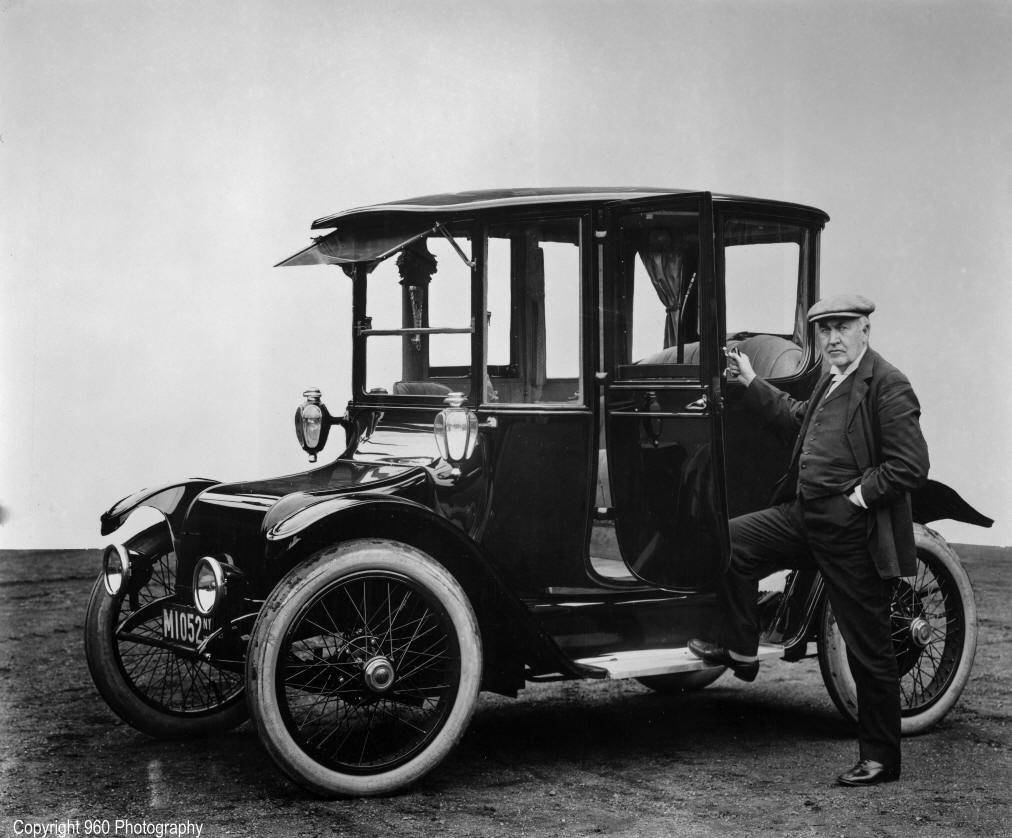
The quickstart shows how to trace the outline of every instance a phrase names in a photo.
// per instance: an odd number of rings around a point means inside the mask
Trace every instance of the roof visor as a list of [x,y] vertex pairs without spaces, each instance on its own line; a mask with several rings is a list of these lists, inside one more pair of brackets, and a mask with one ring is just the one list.
[[450,237],[442,224],[423,221],[419,219],[411,219],[405,224],[362,228],[350,227],[336,230],[328,235],[315,239],[313,244],[274,266],[287,266],[326,264],[345,265],[382,260],[415,241],[426,236],[437,233]]
[[288,267],[292,265],[350,265],[359,262],[377,262],[390,256],[414,242],[437,233],[448,241],[463,262],[473,268],[476,264],[462,252],[447,229],[438,222],[434,224],[421,224],[417,222],[397,230],[391,230],[389,226],[379,230],[339,230],[315,240],[309,247],[278,263],[273,267]]

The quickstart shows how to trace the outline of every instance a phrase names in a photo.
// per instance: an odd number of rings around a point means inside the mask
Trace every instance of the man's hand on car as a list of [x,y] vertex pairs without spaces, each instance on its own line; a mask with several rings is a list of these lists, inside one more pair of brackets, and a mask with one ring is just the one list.
[[738,381],[748,387],[756,375],[748,356],[740,352],[736,346],[730,350],[726,350],[727,362],[727,375],[729,381],[733,379]]

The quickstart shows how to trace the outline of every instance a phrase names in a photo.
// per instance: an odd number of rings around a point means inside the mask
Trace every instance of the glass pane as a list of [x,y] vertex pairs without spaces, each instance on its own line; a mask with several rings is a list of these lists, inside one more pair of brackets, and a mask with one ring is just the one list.
[[652,211],[625,216],[621,224],[621,250],[623,282],[622,315],[626,325],[626,359],[633,363],[664,364],[698,364],[699,342],[698,272],[698,215],[694,213],[667,211]]
[[[428,239],[428,248],[435,258],[438,269],[433,275],[429,287],[429,325],[443,327],[469,327],[471,323],[471,270],[447,240],[441,236]],[[461,238],[455,238],[456,245],[470,258],[470,242]],[[439,362],[432,360],[434,365]]]
[[487,310],[487,362],[490,367],[509,367],[511,360],[511,294],[510,241],[506,238],[490,237],[488,241],[486,306]]
[[792,335],[794,328],[800,249],[796,242],[777,242],[768,244],[753,244],[728,247],[725,253],[726,322],[728,334],[748,331]]
[[451,392],[461,392],[468,396],[470,390],[469,365],[471,336],[467,334],[453,335],[433,335],[421,340],[429,342],[430,358],[438,355],[449,363],[442,367],[431,367],[428,373],[407,378],[402,374],[406,363],[402,355],[406,352],[424,352],[411,348],[405,350],[402,336],[368,336],[366,343],[366,377],[365,392],[384,395],[443,396]]
[[[397,254],[376,265],[367,278],[367,311],[373,329],[461,329],[469,332],[456,334],[369,335],[366,341],[366,392],[396,395],[443,395],[451,391],[468,392],[471,361],[471,269],[443,236],[435,235],[410,244]],[[467,238],[455,236],[454,242],[470,259],[471,245]]]
[[667,314],[664,306],[660,304],[646,268],[640,259],[636,259],[634,266],[632,324],[632,360],[639,361],[657,355],[665,346],[665,332],[667,320]]
[[578,219],[535,219],[494,225],[489,229],[487,277],[488,340],[487,359],[493,400],[510,403],[578,403],[581,398],[581,258],[580,223]]
[[580,253],[578,246],[555,242],[546,242],[541,245],[544,254],[545,280],[546,366],[548,379],[568,378],[578,379],[580,367]]
[[799,226],[758,219],[729,219],[724,224],[724,272],[727,338],[749,356],[758,374],[765,378],[782,378],[794,374],[803,364],[804,323],[801,292],[804,287],[804,261],[807,250],[807,231]]

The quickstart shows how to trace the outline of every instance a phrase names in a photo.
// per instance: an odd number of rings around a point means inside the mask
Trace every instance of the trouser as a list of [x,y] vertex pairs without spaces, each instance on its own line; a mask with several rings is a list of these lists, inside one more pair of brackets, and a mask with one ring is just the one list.
[[900,697],[897,665],[891,637],[890,610],[893,581],[880,578],[868,549],[867,511],[853,504],[842,494],[812,500],[793,501],[730,520],[731,563],[721,588],[722,614],[716,638],[723,647],[743,655],[755,655],[758,647],[758,581],[778,569],[816,567],[821,572],[829,599],[846,647],[857,690],[860,757],[900,768]]

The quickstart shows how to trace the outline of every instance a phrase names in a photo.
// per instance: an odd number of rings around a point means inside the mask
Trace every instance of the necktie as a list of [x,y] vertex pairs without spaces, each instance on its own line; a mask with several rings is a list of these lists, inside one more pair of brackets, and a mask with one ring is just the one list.
[[827,389],[826,396],[830,395],[837,386],[844,380],[846,376],[842,373],[835,373],[829,388]]

